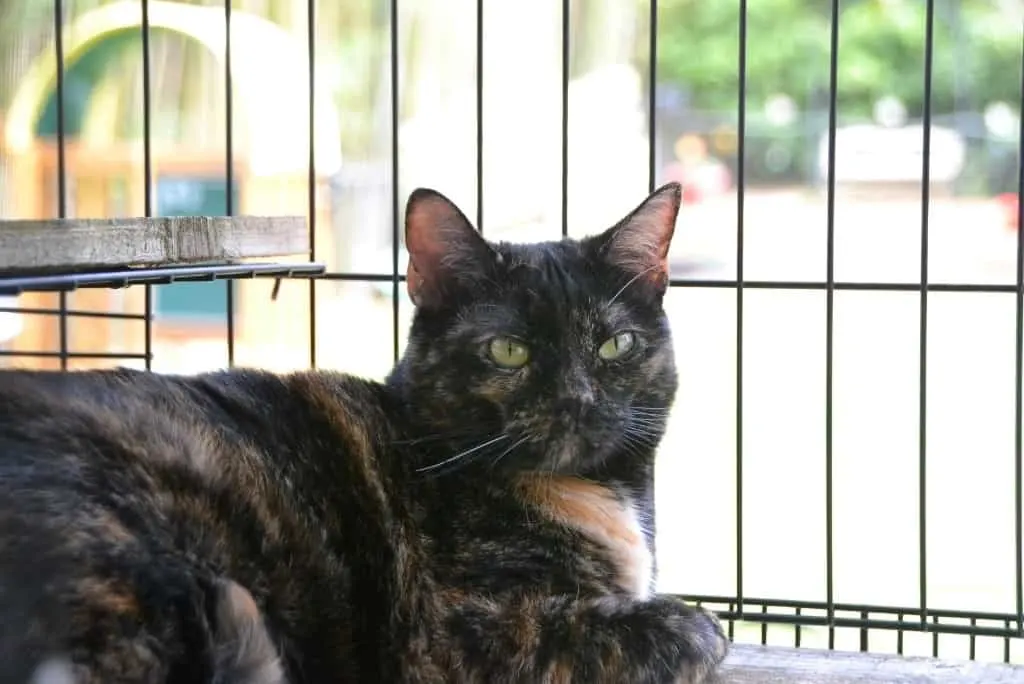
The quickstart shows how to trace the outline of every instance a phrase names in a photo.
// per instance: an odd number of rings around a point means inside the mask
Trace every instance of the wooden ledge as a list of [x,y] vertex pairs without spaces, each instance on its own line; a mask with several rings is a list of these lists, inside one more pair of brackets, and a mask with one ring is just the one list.
[[201,262],[220,262],[254,258],[303,254],[308,252],[308,232],[305,218],[245,216],[231,217],[190,217],[18,220],[0,221],[0,272],[53,271],[96,267],[177,265]]
[[1012,682],[1024,684],[1024,667],[1017,666],[856,652],[826,651],[816,649],[755,646],[734,644],[721,670],[717,684],[928,684],[1006,684]]

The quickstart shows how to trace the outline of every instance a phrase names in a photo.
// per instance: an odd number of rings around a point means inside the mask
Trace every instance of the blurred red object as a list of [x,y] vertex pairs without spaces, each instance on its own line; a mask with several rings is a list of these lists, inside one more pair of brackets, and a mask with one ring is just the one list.
[[723,194],[729,190],[732,184],[731,174],[725,164],[714,158],[698,164],[687,165],[679,162],[670,163],[663,170],[663,176],[666,181],[676,181],[682,185],[683,193],[683,202],[687,204],[695,204],[701,202],[707,197]]
[[1002,193],[996,197],[998,203],[1002,206],[1005,213],[1007,228],[1011,230],[1019,230],[1019,197],[1017,193]]

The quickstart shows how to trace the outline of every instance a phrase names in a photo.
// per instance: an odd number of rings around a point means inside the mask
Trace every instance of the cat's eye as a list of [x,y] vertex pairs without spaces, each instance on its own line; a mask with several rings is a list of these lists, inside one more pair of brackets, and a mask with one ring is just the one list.
[[517,369],[525,366],[529,358],[529,348],[524,344],[511,338],[503,337],[497,337],[490,341],[488,348],[489,353],[494,363],[501,367],[511,369]]
[[612,361],[623,357],[631,351],[636,346],[636,334],[630,331],[624,331],[616,334],[604,341],[598,349],[598,354],[600,358],[606,361]]

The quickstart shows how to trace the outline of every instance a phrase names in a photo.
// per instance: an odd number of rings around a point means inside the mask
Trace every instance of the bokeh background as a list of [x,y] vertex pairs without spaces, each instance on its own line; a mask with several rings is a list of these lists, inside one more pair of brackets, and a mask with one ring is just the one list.
[[[682,386],[658,469],[659,558],[663,591],[733,596],[741,579],[745,596],[823,601],[826,595],[826,293],[800,284],[826,280],[831,3],[820,0],[751,0],[747,3],[744,158],[739,159],[740,11],[737,0],[662,0],[657,3],[656,62],[650,63],[650,4],[633,0],[572,0],[567,6],[548,0],[484,1],[482,71],[478,74],[476,0],[408,0],[397,7],[398,176],[392,176],[392,8],[386,0],[235,0],[232,5],[229,115],[223,2],[150,1],[151,211],[157,215],[211,214],[233,213],[307,215],[315,204],[315,257],[335,273],[392,274],[393,201],[420,185],[436,187],[477,217],[477,82],[482,82],[482,225],[488,238],[517,240],[558,238],[562,227],[562,28],[569,24],[566,217],[570,236],[600,231],[639,202],[648,190],[651,144],[657,181],[678,180],[687,188],[671,256],[675,278],[718,285],[675,287],[666,304],[674,326]],[[929,293],[926,337],[927,587],[930,607],[1009,613],[1015,611],[1014,467],[1015,293],[1009,292]],[[916,606],[920,598],[919,505],[920,292],[876,290],[835,293],[833,363],[833,589],[835,601]],[[1024,4],[1019,0],[934,0],[927,275],[930,282],[1013,285],[1016,272]],[[919,283],[922,275],[922,121],[926,105],[926,0],[845,0],[840,2],[834,211],[834,277],[840,282]],[[145,208],[142,10],[139,1],[67,0],[61,6],[67,216],[139,216]],[[393,362],[391,282],[318,281],[312,323],[308,282],[285,281],[275,301],[268,281],[236,283],[234,362],[283,370],[307,366],[314,338],[318,365],[381,378]],[[57,51],[52,0],[0,1],[0,218],[44,218],[58,215]],[[153,369],[168,372],[198,371],[226,365],[227,284],[219,282],[154,287]],[[57,295],[33,294],[0,300],[0,364],[56,368],[57,317],[32,311],[55,307]],[[142,364],[143,322],[128,316],[111,320],[78,316],[69,320],[70,368]],[[142,289],[81,291],[68,296],[72,310],[141,314]],[[737,429],[737,292],[721,283],[740,277],[788,286],[744,291],[742,318],[742,430]],[[1003,658],[1006,641],[978,638],[977,657]],[[904,651],[932,652],[932,636],[906,634]],[[943,636],[943,654],[967,656],[967,637]],[[737,520],[737,442],[743,455],[742,520]],[[313,112],[310,117],[310,6],[314,11]],[[895,633],[872,633],[871,649],[892,650]],[[770,626],[767,639],[792,644],[792,627]],[[402,292],[397,323],[402,339],[412,308]],[[836,646],[858,648],[857,630],[838,630]],[[826,630],[803,628],[803,644],[822,645]],[[742,523],[743,577],[737,577],[736,523]],[[232,188],[226,186],[228,131],[232,139]],[[741,205],[743,224],[742,275],[737,240]],[[1024,648],[1014,640],[1011,657],[1024,660]],[[315,166],[309,173],[311,119]]]

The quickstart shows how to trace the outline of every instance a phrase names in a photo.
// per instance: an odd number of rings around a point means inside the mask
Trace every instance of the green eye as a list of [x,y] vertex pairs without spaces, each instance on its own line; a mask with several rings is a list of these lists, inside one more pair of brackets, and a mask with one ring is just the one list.
[[632,332],[627,331],[618,333],[604,341],[598,350],[598,354],[601,359],[608,361],[619,359],[624,356],[633,349],[636,343],[636,335]]
[[524,367],[529,359],[529,350],[526,345],[514,339],[503,337],[499,337],[493,339],[489,344],[489,352],[492,359],[496,364],[504,368],[514,369]]

